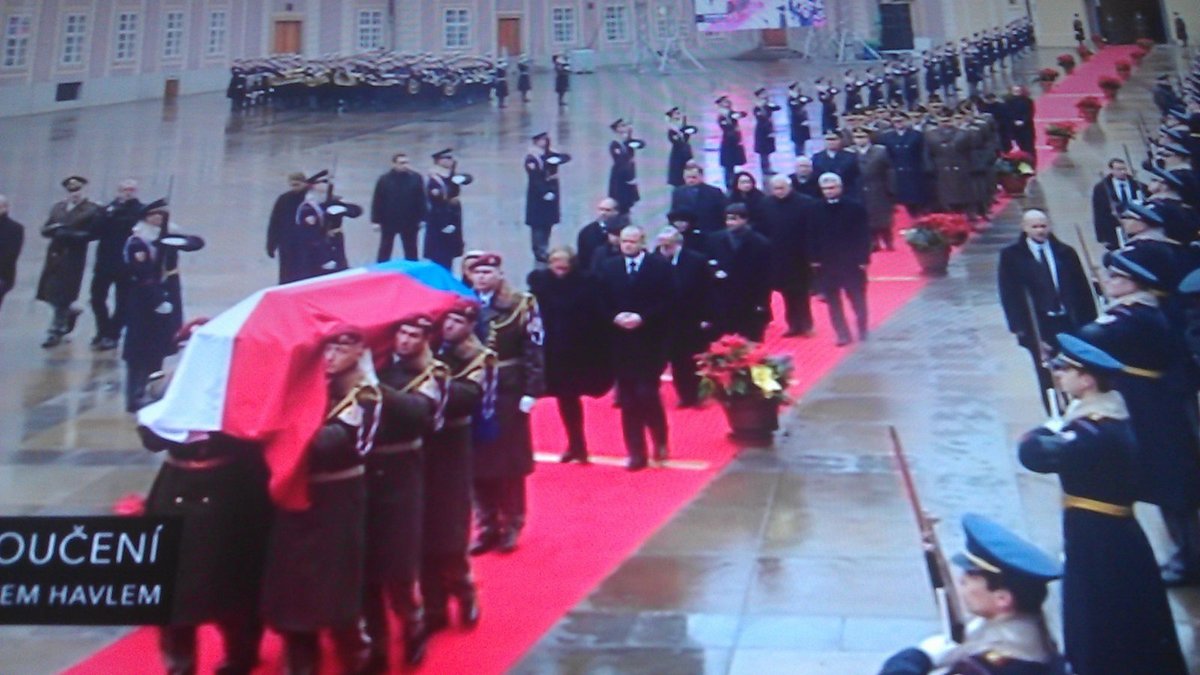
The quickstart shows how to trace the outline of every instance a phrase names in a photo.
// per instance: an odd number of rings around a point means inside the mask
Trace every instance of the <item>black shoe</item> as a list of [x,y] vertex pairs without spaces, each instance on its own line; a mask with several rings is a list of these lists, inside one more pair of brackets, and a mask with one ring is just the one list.
[[459,621],[461,625],[467,628],[473,628],[477,626],[480,619],[480,610],[476,594],[469,595],[459,598],[458,606],[459,610]]
[[495,530],[489,529],[481,532],[475,543],[469,550],[470,556],[478,556],[489,552],[495,549],[499,542],[499,534]]
[[560,458],[560,463],[564,463],[577,462],[581,464],[588,464],[590,463],[587,451],[585,450],[567,450]]
[[64,333],[69,334],[73,331],[76,325],[78,317],[82,314],[82,309],[72,308],[69,311]]
[[505,554],[509,554],[516,550],[519,535],[519,531],[515,528],[510,527],[505,529],[500,536],[497,548],[498,552]]
[[627,461],[626,469],[631,472],[634,472],[642,470],[648,467],[648,460],[645,458],[634,458]]
[[56,332],[48,334],[46,338],[41,345],[42,348],[51,348],[60,345],[63,341],[62,335]]
[[403,641],[404,651],[404,661],[407,666],[416,666],[420,664],[425,657],[429,634],[422,626],[417,626],[411,629],[406,629]]
[[94,351],[108,351],[115,350],[118,346],[117,341],[111,338],[101,338],[97,341],[94,341],[92,347]]

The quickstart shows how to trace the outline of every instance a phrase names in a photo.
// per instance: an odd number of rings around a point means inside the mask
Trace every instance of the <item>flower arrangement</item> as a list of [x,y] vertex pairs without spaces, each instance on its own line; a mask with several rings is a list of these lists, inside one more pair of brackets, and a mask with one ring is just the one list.
[[1076,66],[1076,61],[1074,56],[1068,53],[1064,53],[1057,57],[1056,61],[1061,68],[1068,71]]
[[1132,68],[1131,62],[1124,59],[1122,59],[1115,62],[1115,67],[1116,71],[1121,78],[1126,79],[1130,77]]
[[1068,140],[1076,138],[1076,124],[1071,122],[1059,122],[1048,124],[1045,131],[1046,136],[1063,138]]
[[1093,53],[1087,46],[1081,43],[1077,46],[1076,51],[1081,60],[1085,61],[1089,60]]
[[1141,38],[1136,40],[1136,44],[1139,50],[1143,52],[1147,52],[1151,51],[1155,44],[1155,42],[1148,38]]
[[1043,83],[1054,83],[1058,78],[1060,73],[1056,69],[1047,67],[1039,70],[1037,74],[1036,81]]
[[970,225],[964,215],[956,213],[934,213],[922,217],[915,221],[913,227],[900,231],[907,243],[916,251],[926,251],[939,248],[959,246],[965,243],[971,231]]
[[1103,107],[1103,104],[1097,96],[1089,95],[1079,99],[1076,103],[1076,108],[1082,111],[1086,109],[1097,110]]
[[1093,34],[1091,38],[1092,41],[1097,50],[1102,49],[1107,45],[1107,41],[1102,35],[1098,34]]
[[1119,78],[1109,75],[1103,75],[1098,78],[1097,83],[1098,86],[1107,93],[1111,92],[1114,93],[1122,87],[1122,82]]
[[1034,159],[1030,154],[1020,150],[1014,150],[1000,155],[995,164],[995,169],[998,175],[1009,175],[1030,176],[1034,175],[1033,161]]
[[725,335],[712,343],[707,351],[696,358],[701,378],[699,393],[702,399],[712,397],[723,401],[738,398],[761,398],[783,403],[788,401],[786,390],[789,385],[794,368],[791,357],[787,355],[769,355],[761,344],[750,341],[738,335]]

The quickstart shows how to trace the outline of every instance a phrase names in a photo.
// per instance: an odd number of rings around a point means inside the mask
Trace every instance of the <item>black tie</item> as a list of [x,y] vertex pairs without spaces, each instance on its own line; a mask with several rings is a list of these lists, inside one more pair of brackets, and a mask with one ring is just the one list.
[[1047,252],[1046,245],[1039,246],[1039,261],[1043,270],[1043,271],[1055,292],[1056,298],[1058,293],[1058,288],[1054,278]]
[[631,277],[635,275],[637,271],[637,264],[635,259],[630,259],[628,262],[628,272]]
[[1128,205],[1130,200],[1127,185],[1124,181],[1117,182],[1118,203],[1123,206]]

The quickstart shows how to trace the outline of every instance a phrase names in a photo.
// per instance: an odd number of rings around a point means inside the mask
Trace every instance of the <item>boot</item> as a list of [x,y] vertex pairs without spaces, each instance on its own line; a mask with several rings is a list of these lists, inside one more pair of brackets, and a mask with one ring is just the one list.
[[460,623],[464,628],[472,629],[477,626],[480,618],[480,610],[477,595],[473,592],[463,595],[458,598],[458,614]]
[[407,666],[418,666],[425,657],[429,634],[422,621],[412,621],[406,623],[404,627],[403,643],[404,649],[404,660]]

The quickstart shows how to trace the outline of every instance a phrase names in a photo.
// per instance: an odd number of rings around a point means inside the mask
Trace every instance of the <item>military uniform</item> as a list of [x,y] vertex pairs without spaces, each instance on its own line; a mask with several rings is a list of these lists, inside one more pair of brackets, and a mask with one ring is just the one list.
[[[51,305],[54,310],[54,317],[44,346],[49,347],[59,344],[63,336],[72,332],[79,310],[71,308],[81,290],[93,220],[100,212],[100,206],[85,197],[75,206],[68,200],[59,201],[51,208],[48,218],[41,228],[41,234],[50,241],[35,298]],[[61,184],[70,191],[82,190],[87,181],[79,177],[70,177]]]
[[811,137],[811,130],[808,124],[808,118],[807,105],[812,102],[810,97],[802,95],[798,88],[794,87],[788,99],[789,121],[789,129],[794,148],[794,153],[797,157],[806,154],[806,145]]
[[780,108],[770,103],[765,97],[767,92],[763,89],[759,89],[754,93],[762,99],[760,103],[753,108],[753,113],[755,120],[755,141],[754,150],[759,156],[761,172],[764,177],[772,173],[770,166],[770,155],[776,151],[776,145],[774,137],[775,129],[773,118],[774,112]]
[[[550,237],[553,226],[559,223],[561,216],[560,198],[561,199],[558,171],[559,164],[549,161],[552,157],[548,147],[544,150],[535,146],[524,158],[524,166],[527,177],[525,223],[530,228],[531,246],[535,261],[544,263],[548,250]],[[534,135],[533,139],[536,143],[541,138],[547,138],[545,133]]]
[[[721,140],[719,150],[719,162],[723,169],[725,185],[727,189],[732,187],[737,167],[746,163],[746,157],[745,150],[742,144],[742,136],[738,119],[731,110],[722,109],[718,116],[718,125],[721,131]],[[717,100],[718,105],[728,100],[725,96]]]
[[[671,148],[668,162],[667,183],[675,187],[684,185],[683,174],[684,168],[688,161],[693,160],[693,151],[690,144],[691,133],[692,129],[688,129],[685,124],[677,127],[674,123],[669,122],[667,137]],[[667,113],[669,121],[677,108],[673,109]]]
[[[609,148],[609,155],[613,162],[609,175],[607,196],[611,198],[617,202],[620,213],[628,214],[632,208],[640,199],[640,195],[637,184],[636,151],[628,139],[621,140],[610,141]],[[611,125],[615,128],[624,124],[622,119]]]
[[[294,249],[297,259],[298,279],[305,279],[337,272],[348,268],[342,227],[344,218],[358,218],[364,210],[358,205],[346,202],[328,191],[323,199],[309,191],[295,210]],[[327,172],[323,171],[307,179],[310,186],[327,183]]]
[[457,176],[452,170],[449,174],[431,173],[426,181],[426,189],[429,207],[424,238],[424,257],[450,270],[455,257],[462,255],[464,248],[462,205],[460,201],[461,187],[456,180]]
[[973,201],[974,195],[971,188],[970,175],[970,155],[973,138],[973,132],[956,127],[939,126],[925,133],[925,145],[929,164],[935,172],[936,198],[938,203],[943,209],[961,211]]

